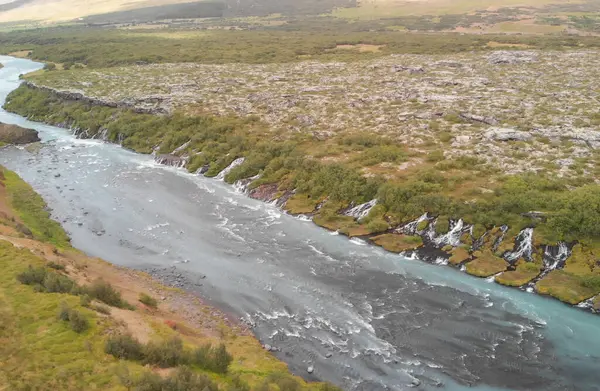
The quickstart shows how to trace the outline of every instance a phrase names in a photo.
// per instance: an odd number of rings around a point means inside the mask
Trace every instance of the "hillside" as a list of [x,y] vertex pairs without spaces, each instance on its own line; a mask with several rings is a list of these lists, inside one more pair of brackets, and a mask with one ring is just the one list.
[[494,0],[476,1],[424,0],[409,1],[395,0],[328,0],[324,1],[306,0],[301,1],[245,0],[139,0],[126,2],[119,0],[84,2],[77,0],[15,0],[0,5],[0,26],[4,25],[5,30],[55,25],[107,25],[123,28],[143,28],[190,27],[197,29],[238,29],[275,28],[294,29],[310,27],[329,28],[328,24],[344,25],[359,31],[436,31],[478,34],[560,34],[595,35],[600,31],[600,5],[594,0],[552,0],[502,1]]
[[288,374],[286,366],[266,351],[247,329],[232,322],[221,312],[208,306],[196,297],[176,289],[164,287],[143,273],[113,266],[99,259],[88,257],[72,248],[66,235],[60,226],[49,218],[42,199],[13,172],[0,167],[0,263],[3,271],[0,281],[0,382],[6,390],[73,390],[92,389],[115,390],[164,390],[177,384],[177,390],[336,390],[328,385],[308,384]]

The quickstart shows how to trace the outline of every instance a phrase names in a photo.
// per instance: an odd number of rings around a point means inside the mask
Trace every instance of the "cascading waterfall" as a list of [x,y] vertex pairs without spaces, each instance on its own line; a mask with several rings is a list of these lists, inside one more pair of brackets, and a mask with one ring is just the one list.
[[231,170],[240,165],[245,161],[245,157],[241,157],[236,159],[232,162],[232,163],[220,172],[215,178],[215,179],[219,180],[223,180],[225,177]]
[[234,188],[239,192],[244,194],[248,191],[248,186],[255,180],[259,178],[261,176],[258,174],[252,177],[239,180],[234,183]]
[[504,259],[512,264],[521,258],[525,258],[527,260],[531,260],[532,255],[533,251],[533,228],[525,228],[518,234],[515,240],[516,244],[516,247],[514,251],[504,254]]
[[171,154],[175,155],[176,154],[180,152],[186,148],[188,147],[191,142],[191,140],[188,141],[172,151]]
[[565,265],[566,261],[571,254],[571,252],[567,244],[563,242],[559,242],[557,246],[546,246],[545,248],[543,260],[544,266],[547,271],[558,269],[562,269]]
[[155,162],[159,164],[178,168],[182,168],[186,166],[187,160],[183,158],[173,155],[167,154],[169,155],[159,155],[154,158]]
[[437,223],[438,219],[439,218],[436,218],[431,221],[427,227],[427,228],[423,234],[423,236],[429,240],[430,242],[434,242],[437,233],[436,232],[435,227]]
[[353,217],[358,220],[360,220],[367,216],[371,210],[377,203],[377,199],[374,199],[368,202],[358,205],[350,209],[343,213],[344,215]]
[[449,245],[456,247],[460,245],[460,241],[462,236],[465,232],[468,232],[472,229],[470,225],[465,226],[464,221],[461,219],[455,221],[453,220],[450,221],[450,228],[448,232],[434,239],[433,238],[433,243],[438,246],[442,246]]
[[534,279],[525,286],[528,291],[535,291],[535,284],[553,270],[561,269],[565,266],[566,260],[571,256],[571,250],[567,244],[563,242],[559,242],[556,246],[545,246],[543,261],[544,270]]
[[577,304],[577,307],[589,310],[594,313],[600,313],[600,311],[596,310],[594,304],[598,296],[595,296],[591,298],[581,302],[582,303]]
[[502,225],[500,228],[501,233],[500,237],[496,240],[493,246],[493,251],[496,251],[504,239],[507,231],[508,231],[509,227],[506,225]]
[[425,213],[416,220],[396,229],[395,232],[397,233],[401,233],[409,235],[414,235],[419,233],[417,230],[418,226],[420,223],[429,219],[428,214],[429,213]]
[[[473,251],[477,250],[483,246],[485,242],[485,239],[489,233],[489,231],[485,231],[481,237],[475,240],[472,246]],[[473,228],[471,225],[471,234],[473,234]]]

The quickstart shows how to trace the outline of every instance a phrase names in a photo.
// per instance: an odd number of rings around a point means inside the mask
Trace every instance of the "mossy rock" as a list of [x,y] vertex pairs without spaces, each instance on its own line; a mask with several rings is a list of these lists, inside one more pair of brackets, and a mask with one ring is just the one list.
[[476,258],[474,260],[466,264],[466,269],[467,273],[480,277],[488,277],[507,270],[508,264],[504,259],[495,256],[489,251],[477,251],[472,255]]
[[449,263],[454,265],[458,265],[464,262],[470,258],[470,255],[467,249],[463,247],[458,247],[454,249],[451,251],[452,255],[449,259]]
[[512,251],[513,250],[515,245],[514,242],[514,237],[510,240],[504,239],[501,244],[500,244],[496,250],[496,254],[499,256],[503,254],[508,251]]
[[306,194],[296,194],[287,201],[285,205],[285,210],[292,214],[309,214],[313,212],[316,208],[319,202],[319,199],[313,198]]
[[338,215],[332,216],[325,216],[320,214],[313,217],[313,222],[318,225],[327,229],[334,231],[342,230],[348,227],[356,224],[353,218],[349,216]]
[[374,243],[382,247],[388,251],[393,252],[399,253],[401,252],[415,249],[423,245],[422,237],[418,236],[412,236],[396,234],[383,234],[370,238]]
[[470,234],[467,232],[462,235],[460,241],[461,239],[461,242],[468,245],[472,245],[473,241],[473,240]]
[[453,249],[453,246],[449,245],[444,245],[446,246],[443,246],[441,250],[447,253],[451,253]]
[[600,289],[587,287],[583,285],[580,277],[570,274],[563,270],[553,270],[536,284],[536,289],[538,293],[548,295],[570,304],[577,304],[594,296],[600,293]]
[[364,225],[356,224],[355,222],[355,224],[345,227],[340,230],[341,233],[350,237],[363,236],[367,235],[371,233],[368,227]]
[[429,221],[428,220],[424,220],[424,221],[419,222],[417,226],[417,231],[421,231],[425,230],[428,226],[429,225]]
[[435,230],[438,235],[440,235],[448,232],[449,231],[450,223],[449,218],[446,216],[440,216],[442,217],[438,217],[438,218],[435,225]]
[[488,230],[481,224],[475,224],[473,227],[473,237],[476,237],[474,238],[478,239]]
[[517,287],[525,285],[539,275],[542,269],[540,265],[532,262],[525,262],[524,260],[520,260],[517,264],[516,270],[512,271],[507,271],[503,273],[496,277],[496,282],[497,282],[503,285]]
[[592,304],[595,311],[600,311],[600,295],[598,295],[594,300]]

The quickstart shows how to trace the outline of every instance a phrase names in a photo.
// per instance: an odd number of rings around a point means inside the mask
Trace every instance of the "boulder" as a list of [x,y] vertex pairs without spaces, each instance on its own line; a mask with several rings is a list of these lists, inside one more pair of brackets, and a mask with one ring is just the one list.
[[489,128],[484,134],[485,138],[497,141],[527,141],[531,140],[532,136],[530,133],[510,128]]
[[27,144],[40,141],[40,139],[36,130],[21,127],[17,125],[12,125],[0,123],[0,143],[11,144]]
[[496,51],[488,56],[488,62],[495,65],[502,64],[510,64],[510,65],[536,62],[538,57],[536,53],[532,51]]
[[461,113],[460,112],[459,117],[465,120],[470,121],[483,123],[489,125],[496,125],[498,124],[498,120],[493,117],[489,116],[483,116],[467,113]]

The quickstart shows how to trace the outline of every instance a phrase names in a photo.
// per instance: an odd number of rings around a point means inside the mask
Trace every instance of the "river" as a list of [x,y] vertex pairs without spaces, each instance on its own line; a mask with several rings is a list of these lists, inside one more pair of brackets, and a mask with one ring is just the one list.
[[[469,276],[449,267],[438,266],[386,252],[381,249],[326,231],[311,223],[282,213],[275,206],[252,200],[221,181],[189,174],[182,170],[156,165],[150,156],[138,155],[113,144],[74,138],[67,130],[33,122],[1,110],[0,121],[38,130],[43,143],[38,151],[29,152],[23,148],[10,147],[0,150],[0,163],[17,172],[41,194],[53,211],[52,215],[68,231],[75,247],[118,265],[136,268],[174,266],[191,279],[202,279],[201,292],[210,302],[255,324],[254,332],[261,341],[282,350],[276,355],[288,363],[293,372],[306,378],[332,381],[347,390],[533,390],[600,390],[600,318],[556,301]],[[0,55],[0,102],[19,84],[18,75],[41,68],[41,64]],[[306,373],[309,366],[315,366],[313,375]]]

